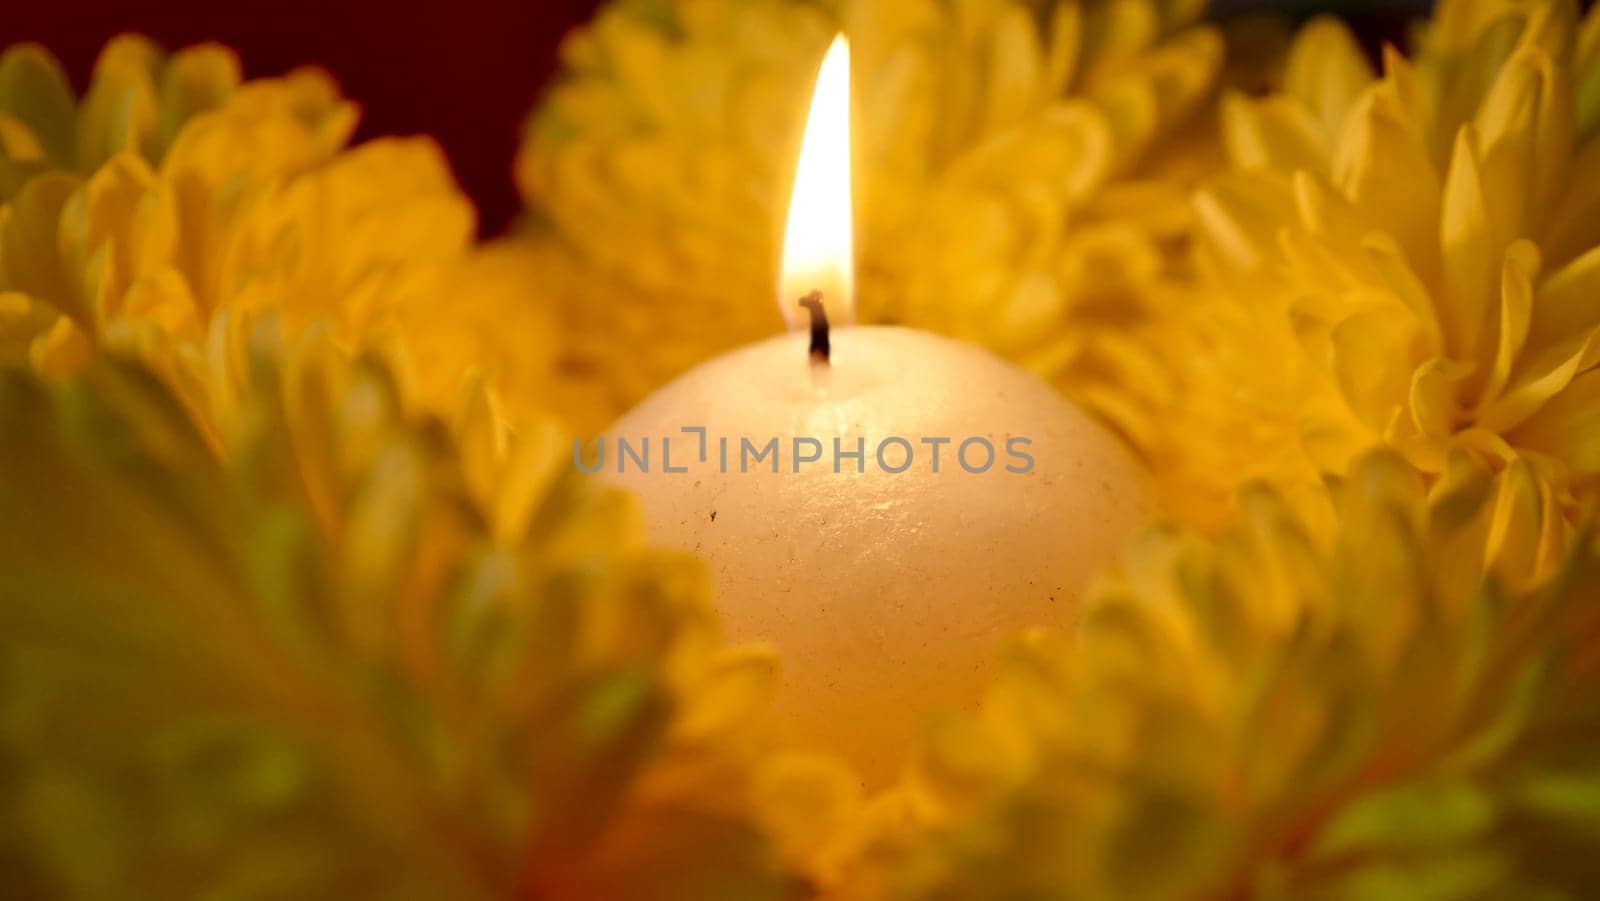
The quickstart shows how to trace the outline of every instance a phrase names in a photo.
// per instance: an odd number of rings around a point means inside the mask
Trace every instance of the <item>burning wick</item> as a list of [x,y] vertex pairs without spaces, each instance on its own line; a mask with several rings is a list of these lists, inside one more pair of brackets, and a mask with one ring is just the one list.
[[820,291],[812,291],[799,300],[799,305],[807,309],[810,315],[810,338],[809,355],[814,364],[826,366],[830,361],[831,352],[828,322]]

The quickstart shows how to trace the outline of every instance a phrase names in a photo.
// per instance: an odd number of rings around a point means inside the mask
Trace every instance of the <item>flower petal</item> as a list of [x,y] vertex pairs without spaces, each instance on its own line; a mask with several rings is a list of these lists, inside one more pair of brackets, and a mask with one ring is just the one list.
[[55,307],[87,327],[92,320],[91,312],[73,287],[63,267],[58,240],[63,209],[82,183],[77,177],[61,172],[51,172],[30,180],[10,205],[0,208],[0,272],[0,287],[28,294]]
[[1532,305],[1524,351],[1519,356],[1502,397],[1489,399],[1488,406],[1476,417],[1480,427],[1502,433],[1515,428],[1544,402],[1564,389],[1576,375],[1600,360],[1600,305],[1594,301],[1600,294],[1600,248],[1596,248],[1550,276],[1539,288]]
[[1431,283],[1438,266],[1437,226],[1441,204],[1439,176],[1429,156],[1425,140],[1397,97],[1399,90],[1391,78],[1360,96],[1346,121],[1331,162],[1331,177],[1347,199],[1372,223],[1377,224],[1403,248],[1413,270]]
[[1340,389],[1351,408],[1362,420],[1375,429],[1383,428],[1394,410],[1402,406],[1408,396],[1412,373],[1411,362],[1405,353],[1396,353],[1396,348],[1403,348],[1391,310],[1379,309],[1352,315],[1335,325],[1330,335],[1334,358],[1332,364]]
[[1282,91],[1306,104],[1320,123],[1323,135],[1330,139],[1339,133],[1347,112],[1375,78],[1371,65],[1350,31],[1338,18],[1325,15],[1316,18],[1302,27],[1296,35],[1285,64]]
[[1411,416],[1418,430],[1424,435],[1432,437],[1447,436],[1455,430],[1461,410],[1459,387],[1473,370],[1473,365],[1444,358],[1433,358],[1414,371],[1410,386],[1409,399]]
[[[39,45],[23,43],[8,47],[0,55],[0,115],[7,117],[18,127],[26,129],[50,162],[57,166],[66,166],[72,157],[74,101],[69,82],[55,59]],[[0,140],[0,151],[15,156],[5,140]]]
[[83,171],[93,171],[117,153],[132,152],[153,160],[158,122],[158,100],[152,79],[162,63],[162,54],[154,43],[142,37],[124,35],[109,41],[96,62],[93,80],[78,112],[74,158],[75,167]]
[[1503,262],[1499,300],[1498,346],[1487,382],[1478,395],[1486,401],[1497,398],[1506,385],[1513,367],[1526,342],[1534,305],[1534,279],[1539,275],[1540,257],[1536,244],[1520,239],[1508,248]]
[[1482,334],[1499,258],[1495,235],[1471,128],[1467,127],[1458,133],[1445,183],[1440,216],[1440,244],[1443,269],[1443,295],[1440,299],[1439,317],[1449,354],[1458,359],[1475,359]]
[[1223,98],[1221,110],[1224,141],[1231,161],[1235,167],[1246,170],[1272,167],[1291,170],[1303,169],[1324,174],[1329,168],[1326,140],[1319,134],[1317,121],[1302,105],[1288,98],[1277,96],[1256,100],[1237,92],[1230,92]]
[[1553,395],[1531,416],[1517,428],[1513,436],[1518,446],[1542,452],[1566,463],[1572,471],[1587,479],[1600,475],[1600,370],[1590,369],[1572,379],[1565,389]]
[[1009,4],[1001,8],[988,35],[986,85],[983,132],[991,134],[1013,125],[1034,109],[1043,98],[1038,94],[1043,63],[1039,39],[1032,14],[1019,6]]

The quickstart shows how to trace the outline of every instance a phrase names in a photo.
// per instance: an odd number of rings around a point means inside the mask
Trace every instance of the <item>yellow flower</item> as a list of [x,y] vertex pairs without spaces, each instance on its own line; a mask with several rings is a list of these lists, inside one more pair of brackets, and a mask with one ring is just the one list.
[[902,809],[907,820],[884,827],[853,866],[838,898],[1026,898],[1164,899],[1234,897],[1373,898],[1580,897],[1594,887],[1600,747],[1600,620],[1591,601],[1600,558],[1588,542],[1555,585],[1529,593],[1504,588],[1454,551],[1477,542],[1494,499],[1491,475],[1481,468],[1442,498],[1428,499],[1420,475],[1395,456],[1379,455],[1359,461],[1323,502],[1324,523],[1303,523],[1284,499],[1261,487],[1245,491],[1236,520],[1213,541],[1178,532],[1155,533],[1132,549],[1124,570],[1105,581],[1075,635],[1035,634],[1015,643],[980,715],[949,718],[934,728]]
[[[54,169],[91,175],[118,153],[136,154],[153,167],[163,158],[188,120],[222,106],[241,89],[240,65],[234,53],[213,43],[195,46],[168,57],[148,39],[128,34],[109,41],[95,64],[87,94],[78,102],[58,63],[44,48],[26,43],[9,47],[0,56],[0,200],[11,199],[30,176]],[[332,154],[348,137],[358,116],[353,105],[340,99],[326,79],[307,70],[292,75],[272,97],[310,133],[316,134],[325,154]]]
[[225,370],[236,321],[269,309],[292,333],[319,319],[349,348],[397,338],[415,359],[416,390],[438,409],[455,405],[466,373],[475,367],[489,372],[505,401],[522,410],[548,367],[548,321],[532,301],[530,255],[520,241],[480,251],[473,248],[474,210],[454,184],[439,148],[426,139],[384,139],[345,149],[356,114],[325,74],[312,70],[240,84],[233,55],[215,46],[186,50],[165,63],[145,41],[121,38],[107,47],[86,98],[76,108],[48,57],[32,47],[12,48],[0,63],[0,128],[14,146],[49,149],[75,138],[78,151],[26,156],[25,176],[0,209],[0,360],[25,361],[49,373],[72,371],[98,349],[114,347],[142,354],[179,389],[188,405],[213,432],[231,418],[240,375]]
[[557,258],[548,286],[568,325],[561,359],[572,378],[608,382],[606,409],[582,412],[596,425],[681,370],[717,352],[782,328],[773,298],[782,220],[812,76],[829,38],[842,27],[853,39],[859,317],[868,322],[906,322],[985,343],[1104,407],[1118,406],[1116,374],[1138,348],[1119,341],[1127,323],[1147,314],[1149,287],[1172,275],[1188,228],[1183,186],[1221,161],[1195,113],[1207,103],[1222,64],[1222,41],[1214,27],[1193,24],[1200,4],[1191,2],[934,2],[930,0],[859,0],[840,4],[715,0],[708,2],[614,2],[564,46],[565,72],[531,123],[517,173],[541,235]]
[[245,387],[220,462],[164,381],[112,354],[98,355],[79,377],[48,381],[13,367],[0,372],[0,659],[0,757],[6,761],[0,832],[8,890],[30,897],[374,897],[608,899],[786,899],[800,890],[757,825],[753,724],[775,676],[768,654],[719,644],[704,573],[696,561],[647,549],[630,500],[578,475],[567,463],[569,447],[544,420],[509,436],[478,391],[454,442],[435,420],[410,412],[392,368],[373,356],[351,362],[319,326],[281,350],[270,328],[251,328]]
[[1532,523],[1552,526],[1539,540],[1559,544],[1560,523],[1594,501],[1600,467],[1595,409],[1600,338],[1600,148],[1600,14],[1591,12],[1580,26],[1572,3],[1540,0],[1528,3],[1444,2],[1420,35],[1415,60],[1387,50],[1378,79],[1342,25],[1327,19],[1306,26],[1289,56],[1280,91],[1259,100],[1235,95],[1224,100],[1225,138],[1235,170],[1212,181],[1195,200],[1211,286],[1172,322],[1169,351],[1185,387],[1152,456],[1171,461],[1176,494],[1211,500],[1226,496],[1241,475],[1306,479],[1343,471],[1355,454],[1377,443],[1393,447],[1424,473],[1447,475],[1457,452],[1466,451],[1497,470],[1523,469],[1506,497]]

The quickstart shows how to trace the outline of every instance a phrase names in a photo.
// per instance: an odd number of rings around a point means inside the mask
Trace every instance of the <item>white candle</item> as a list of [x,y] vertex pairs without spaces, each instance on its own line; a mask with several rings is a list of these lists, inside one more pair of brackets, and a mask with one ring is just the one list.
[[[900,327],[845,327],[830,330],[827,363],[807,358],[817,342],[805,332],[783,335],[711,360],[662,389],[606,431],[600,471],[639,496],[654,542],[699,554],[712,569],[717,607],[731,639],[769,642],[780,651],[784,676],[774,715],[787,743],[841,752],[880,785],[903,759],[920,722],[937,706],[969,704],[991,666],[998,639],[1020,627],[1068,624],[1088,576],[1117,553],[1145,517],[1148,497],[1142,471],[1114,436],[1032,376],[971,345]],[[822,67],[801,157],[786,241],[783,294],[791,300],[820,288],[835,322],[848,315],[851,253],[847,137],[848,55],[841,38]]]
[[[936,705],[966,703],[985,678],[999,637],[1022,626],[1068,624],[1088,575],[1115,555],[1144,514],[1141,470],[1111,435],[1035,378],[970,345],[903,328],[857,327],[834,332],[831,380],[825,387],[810,383],[805,335],[784,335],[705,363],[647,400],[608,431],[608,476],[639,495],[653,540],[703,556],[713,571],[716,603],[730,638],[770,642],[780,650],[784,677],[775,711],[786,741],[841,751],[877,782],[891,773],[922,718]],[[650,472],[617,452],[620,439],[636,451],[650,438]],[[706,459],[700,462],[700,434],[682,428],[704,427]]]

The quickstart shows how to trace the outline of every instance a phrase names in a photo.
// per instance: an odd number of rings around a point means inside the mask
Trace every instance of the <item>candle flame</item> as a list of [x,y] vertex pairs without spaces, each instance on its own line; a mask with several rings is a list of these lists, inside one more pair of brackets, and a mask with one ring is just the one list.
[[853,241],[850,143],[850,58],[848,42],[842,33],[834,39],[819,68],[798,162],[786,226],[779,288],[782,311],[791,328],[803,328],[810,318],[797,302],[811,291],[821,291],[829,320],[841,324],[852,321],[854,304]]

